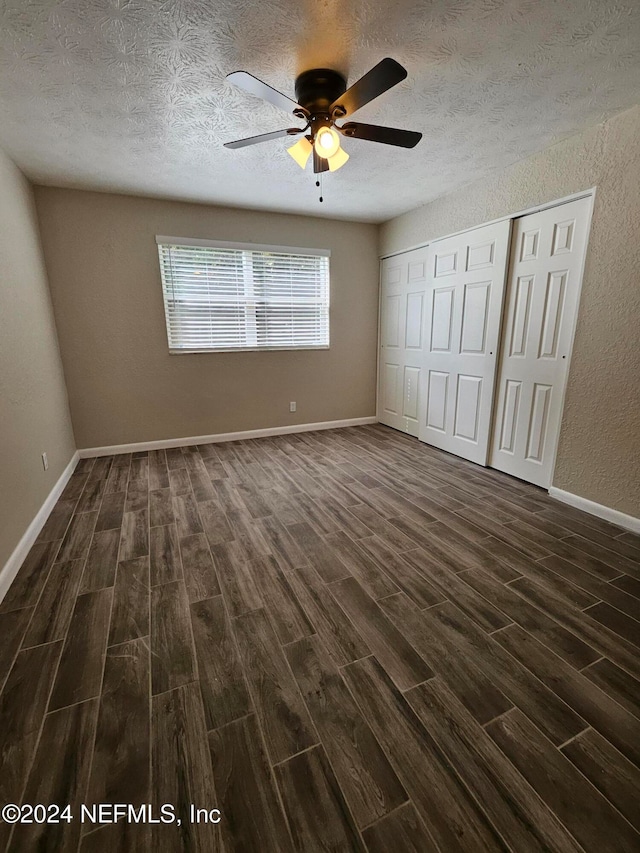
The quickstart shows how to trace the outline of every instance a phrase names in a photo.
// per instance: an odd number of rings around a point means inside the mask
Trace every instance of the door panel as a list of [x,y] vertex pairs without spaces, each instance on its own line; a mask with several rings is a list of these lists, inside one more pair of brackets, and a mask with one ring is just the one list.
[[561,417],[562,403],[578,298],[580,279],[587,237],[590,199],[581,199],[515,220],[505,312],[505,334],[500,359],[495,423],[490,460],[491,466],[546,488],[550,486]]
[[[426,252],[423,250],[418,250],[418,256],[408,260],[408,280],[410,283],[419,282],[424,282],[426,275]],[[414,256],[413,252],[407,254]]]
[[381,261],[381,338],[379,352],[378,418],[380,422],[417,436],[424,360],[425,336],[426,289],[428,249],[418,249]]
[[478,441],[478,430],[482,384],[482,377],[458,374],[458,386],[456,398],[456,406],[454,418],[454,436],[474,442]]
[[406,349],[422,350],[423,314],[424,292],[414,292],[407,295],[406,318]]
[[385,303],[386,301],[384,316],[384,334],[383,339],[384,343],[387,348],[396,347],[400,345],[400,294],[391,294],[386,296]]
[[420,367],[405,366],[404,371],[404,395],[403,393],[404,404],[403,415],[413,421],[417,422],[418,416],[418,386],[420,371]]
[[454,297],[454,288],[435,288],[433,292],[432,305],[432,319],[430,324],[431,352],[451,352]]
[[398,407],[399,391],[398,382],[399,365],[386,362],[383,367],[382,383],[383,395],[383,411],[390,416],[396,416],[399,414]]
[[553,388],[548,385],[534,383],[533,389],[531,413],[527,441],[527,448],[526,459],[540,463],[544,455],[547,431],[548,416]]
[[426,330],[425,365],[428,371],[420,378],[426,388],[421,400],[419,438],[423,441],[486,466],[489,444],[492,403],[510,228],[510,221],[504,221],[431,244],[428,267],[430,275],[427,285],[425,326]]
[[461,337],[460,352],[464,354],[485,354],[485,347],[491,282],[484,282],[476,284],[465,285]]
[[505,403],[503,409],[500,430],[500,449],[513,452],[515,445],[515,429],[518,417],[518,413],[520,402],[521,382],[512,380],[507,380],[505,391]]
[[563,310],[565,288],[567,277],[567,271],[549,273],[547,281],[544,310],[541,327],[538,358],[557,358],[557,347]]
[[447,407],[449,374],[436,371],[429,371],[429,376],[428,380],[429,384],[427,401],[426,426],[444,433],[445,428]]
[[495,240],[474,245],[469,245],[467,249],[467,259],[466,270],[468,271],[490,267],[494,264]]
[[515,286],[513,317],[510,325],[509,354],[513,357],[523,357],[525,353],[525,345],[528,333],[530,299],[533,276],[518,277]]
[[448,275],[453,275],[457,272],[458,262],[457,264],[458,255],[457,251],[449,252],[436,251],[434,255],[434,278],[436,278]]

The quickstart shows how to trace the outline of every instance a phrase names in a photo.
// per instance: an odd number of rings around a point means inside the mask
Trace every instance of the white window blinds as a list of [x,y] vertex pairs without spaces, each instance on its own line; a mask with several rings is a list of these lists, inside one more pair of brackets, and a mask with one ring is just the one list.
[[169,346],[171,352],[217,351],[224,350],[325,348],[329,346],[329,253],[323,251],[209,242],[157,236]]

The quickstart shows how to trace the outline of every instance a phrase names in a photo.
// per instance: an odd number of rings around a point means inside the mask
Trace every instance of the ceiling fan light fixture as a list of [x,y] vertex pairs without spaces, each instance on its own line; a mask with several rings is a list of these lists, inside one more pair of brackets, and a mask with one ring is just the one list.
[[329,169],[332,173],[337,170],[343,166],[348,160],[349,156],[343,148],[339,148],[337,152],[332,157],[328,158],[328,163]]
[[290,155],[301,168],[304,169],[313,149],[312,145],[306,137],[302,137],[292,146],[287,149],[287,151]]
[[323,127],[317,132],[314,144],[315,149],[318,156],[328,160],[335,156],[340,149],[340,138],[338,134],[333,128],[327,127]]
[[408,71],[392,58],[385,57],[347,89],[347,79],[339,72],[326,68],[311,68],[298,75],[295,81],[296,102],[244,70],[228,74],[226,79],[251,95],[259,97],[306,123],[304,127],[291,127],[225,143],[225,147],[233,149],[249,146],[282,137],[301,134],[302,138],[286,150],[303,170],[313,152],[313,170],[316,186],[320,188],[324,171],[336,172],[349,160],[349,155],[341,148],[341,136],[345,136],[409,149],[415,147],[423,136],[418,132],[350,121],[338,126],[336,120],[350,117],[358,110],[406,79]]

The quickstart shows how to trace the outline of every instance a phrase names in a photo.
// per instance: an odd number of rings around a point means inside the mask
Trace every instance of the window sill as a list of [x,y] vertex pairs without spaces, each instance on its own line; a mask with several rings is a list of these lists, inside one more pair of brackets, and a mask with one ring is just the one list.
[[195,354],[218,353],[262,352],[287,351],[300,351],[329,350],[331,345],[323,345],[321,346],[295,347],[252,347],[230,348],[183,349],[170,349],[169,352],[172,355]]

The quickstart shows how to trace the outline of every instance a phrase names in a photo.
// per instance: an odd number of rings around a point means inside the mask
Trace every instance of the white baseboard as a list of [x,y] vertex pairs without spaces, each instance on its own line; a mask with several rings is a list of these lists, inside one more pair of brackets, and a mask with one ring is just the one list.
[[11,555],[0,571],[0,603],[4,597],[26,557],[37,538],[54,506],[68,482],[79,460],[79,453],[76,451],[34,518],[30,524]]
[[379,419],[375,416],[305,424],[299,424],[219,434],[205,435],[100,447],[86,448],[79,451],[80,458],[88,458],[134,452],[231,441],[272,436],[347,427],[377,423]]
[[636,533],[640,533],[640,519],[566,491],[551,486],[549,489],[549,495],[555,499],[610,522],[620,527]]

